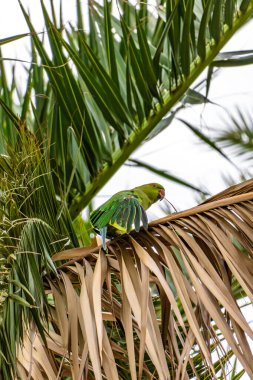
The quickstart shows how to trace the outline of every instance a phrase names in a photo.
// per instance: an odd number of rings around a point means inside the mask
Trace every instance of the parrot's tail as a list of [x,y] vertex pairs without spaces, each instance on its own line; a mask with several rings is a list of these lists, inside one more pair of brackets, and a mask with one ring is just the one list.
[[107,228],[106,226],[100,229],[100,233],[102,240],[102,246],[104,251],[107,252],[106,238],[107,232]]

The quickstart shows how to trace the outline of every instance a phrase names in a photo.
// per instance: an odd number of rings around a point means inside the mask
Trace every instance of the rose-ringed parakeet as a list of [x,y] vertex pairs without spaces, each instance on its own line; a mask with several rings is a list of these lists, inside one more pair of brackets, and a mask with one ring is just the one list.
[[159,200],[162,200],[165,196],[165,191],[164,187],[156,183],[151,183],[136,187],[130,190],[122,191],[115,194],[90,215],[90,219],[95,231],[101,235],[103,248],[106,251],[106,237],[114,237],[121,234],[128,233],[132,230],[133,226],[137,232],[140,230],[141,221],[146,230],[148,226],[148,221],[146,211],[152,204]]

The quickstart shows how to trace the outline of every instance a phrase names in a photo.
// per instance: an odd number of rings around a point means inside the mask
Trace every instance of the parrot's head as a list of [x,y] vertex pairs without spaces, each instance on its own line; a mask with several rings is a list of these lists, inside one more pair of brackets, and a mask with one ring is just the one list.
[[159,184],[155,183],[151,184],[150,185],[155,189],[153,190],[157,192],[157,200],[162,200],[165,196],[165,190],[163,186]]
[[157,183],[149,183],[135,188],[134,190],[141,191],[143,191],[150,200],[150,202],[151,204],[159,200],[162,200],[165,196],[165,190],[163,186]]

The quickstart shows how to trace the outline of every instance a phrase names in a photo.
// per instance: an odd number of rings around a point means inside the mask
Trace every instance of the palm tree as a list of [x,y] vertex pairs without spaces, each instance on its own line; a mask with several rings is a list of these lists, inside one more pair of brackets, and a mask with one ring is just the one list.
[[[212,61],[228,40],[253,15],[253,2],[249,0],[236,1],[188,0],[160,1],[156,6],[141,2],[137,6],[127,1],[117,1],[117,6],[106,0],[103,5],[90,0],[86,11],[89,21],[89,32],[84,31],[82,1],[77,1],[77,29],[71,24],[66,28],[51,3],[51,12],[41,3],[50,49],[46,48],[45,33],[38,34],[21,2],[20,6],[30,30],[31,42],[31,64],[27,71],[27,87],[24,94],[20,93],[15,78],[9,87],[5,74],[5,68],[1,60],[1,112],[2,128],[0,134],[1,217],[0,242],[1,293],[0,300],[0,378],[43,379],[67,378],[124,379],[207,379],[231,377],[238,380],[245,370],[253,378],[253,362],[247,337],[253,338],[253,334],[237,302],[238,298],[252,301],[252,181],[233,187],[195,208],[153,223],[148,232],[132,233],[109,243],[109,255],[104,255],[89,234],[90,224],[82,220],[80,214],[94,196],[148,136],[154,136],[171,122],[175,112],[165,117],[174,106],[181,107],[191,84]],[[231,360],[232,356],[238,358],[245,369],[238,372]],[[21,35],[0,41],[6,43],[25,36]],[[13,102],[18,95],[19,107]]]

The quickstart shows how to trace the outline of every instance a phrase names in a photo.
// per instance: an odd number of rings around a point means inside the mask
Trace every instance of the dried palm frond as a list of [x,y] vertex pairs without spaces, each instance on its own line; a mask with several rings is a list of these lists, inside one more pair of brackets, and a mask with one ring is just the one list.
[[[46,347],[38,333],[34,335],[32,351],[29,337],[30,331],[18,355],[18,366],[21,378],[26,378],[32,360],[31,378],[64,378],[70,375],[72,379],[122,379],[126,378],[139,379],[200,379],[231,378],[228,373],[235,373],[230,357],[236,356],[249,376],[253,379],[253,360],[248,339],[253,339],[253,333],[238,303],[238,298],[253,301],[253,220],[253,179],[228,189],[200,205],[184,212],[177,213],[151,223],[148,231],[135,232],[110,241],[107,256],[99,247],[88,250],[84,247],[83,256],[81,249],[62,252],[62,258],[77,256],[78,258],[60,266],[58,270],[59,277],[47,282],[47,291],[51,300],[51,317]],[[55,259],[61,259],[59,252]]]

